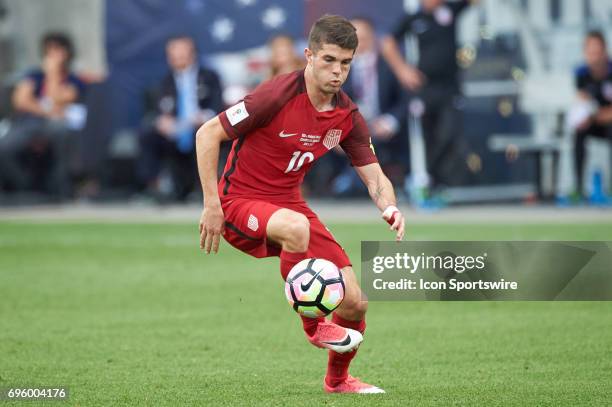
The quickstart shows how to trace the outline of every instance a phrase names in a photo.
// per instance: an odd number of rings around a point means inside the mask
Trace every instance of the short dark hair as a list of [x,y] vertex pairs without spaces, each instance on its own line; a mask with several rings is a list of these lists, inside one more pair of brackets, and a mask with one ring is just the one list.
[[589,39],[594,39],[599,40],[604,47],[606,46],[606,40],[604,35],[601,31],[597,30],[592,30],[587,33],[585,37],[585,41]]
[[52,45],[58,46],[65,49],[68,55],[68,62],[70,62],[74,56],[74,47],[72,42],[70,38],[67,34],[60,32],[50,32],[45,34],[42,38],[40,46],[41,48],[41,54],[44,55],[48,47]]
[[354,51],[358,45],[358,41],[355,27],[344,17],[336,15],[330,15],[326,14],[317,20],[313,25],[310,31],[308,41],[308,46],[314,53],[322,48],[323,44],[329,44],[336,45],[344,49],[349,49]]

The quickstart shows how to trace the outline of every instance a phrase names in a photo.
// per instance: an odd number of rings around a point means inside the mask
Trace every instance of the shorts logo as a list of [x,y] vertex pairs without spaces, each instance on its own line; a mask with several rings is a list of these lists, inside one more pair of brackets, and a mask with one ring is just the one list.
[[330,150],[339,144],[340,139],[342,134],[342,130],[338,129],[330,129],[325,136],[323,140],[323,145],[329,150]]
[[231,125],[234,126],[250,116],[246,108],[244,101],[243,101],[231,107],[226,110],[226,115]]
[[250,214],[249,219],[248,217],[247,227],[253,231],[257,231],[259,227],[258,220],[254,215]]

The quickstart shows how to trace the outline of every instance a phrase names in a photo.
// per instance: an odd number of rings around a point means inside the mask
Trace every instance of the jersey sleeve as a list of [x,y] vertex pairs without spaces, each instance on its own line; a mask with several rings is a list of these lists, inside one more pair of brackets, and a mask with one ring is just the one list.
[[359,167],[378,162],[377,158],[374,152],[368,128],[364,118],[357,110],[353,114],[353,118],[354,124],[352,129],[348,135],[340,144],[340,145],[347,155],[352,166]]
[[222,112],[218,116],[224,129],[229,137],[233,139],[267,125],[278,112],[281,108],[284,100],[281,96],[283,92],[288,91],[286,84],[275,80],[271,80],[260,85],[250,94],[245,97],[242,101]]

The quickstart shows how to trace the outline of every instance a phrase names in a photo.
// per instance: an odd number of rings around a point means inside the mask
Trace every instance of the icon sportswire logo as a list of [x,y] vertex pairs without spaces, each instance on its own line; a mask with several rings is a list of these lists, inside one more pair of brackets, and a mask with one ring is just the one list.
[[285,133],[283,129],[278,135],[282,138],[291,137],[296,135],[299,133]]
[[313,283],[323,270],[324,269],[320,269],[305,285],[303,281],[301,284],[301,287],[302,291],[307,291]]

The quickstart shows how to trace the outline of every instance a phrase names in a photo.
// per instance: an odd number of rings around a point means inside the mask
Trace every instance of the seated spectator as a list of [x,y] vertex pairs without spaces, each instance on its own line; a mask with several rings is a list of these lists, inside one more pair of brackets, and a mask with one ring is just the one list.
[[71,171],[74,164],[78,131],[83,127],[85,119],[85,109],[74,104],[83,98],[85,86],[70,70],[70,64],[74,56],[74,49],[70,38],[61,33],[48,33],[41,40],[42,66],[29,72],[17,84],[12,96],[14,114],[10,121],[10,128],[7,134],[0,139],[0,181],[18,191],[26,190],[36,185],[38,181],[21,160],[26,152],[39,156],[50,153],[51,157],[50,168],[43,171],[46,175],[42,181],[44,189],[61,199],[69,197],[72,192]]
[[[197,53],[193,39],[186,36],[178,36],[168,40],[166,47],[167,60],[170,70],[160,85],[155,99],[155,110],[153,124],[144,130],[141,135],[142,156],[139,162],[140,175],[146,185],[148,192],[154,196],[180,200],[185,200],[196,186],[197,174],[194,146],[195,131],[204,123],[223,109],[222,91],[219,79],[216,73],[197,64]],[[170,196],[160,188],[160,173],[164,162],[168,162],[172,186]]]
[[[380,53],[373,24],[366,18],[359,17],[350,21],[356,27],[359,43],[351,68],[351,72],[343,89],[358,106],[361,113],[368,123],[374,147],[380,163],[385,173],[394,184],[402,186],[408,169],[409,160],[407,128],[406,124],[407,116],[407,103],[406,94],[387,63]],[[354,175],[354,171],[347,169],[334,181],[334,189],[336,193],[346,193],[348,188],[358,187],[361,183]],[[347,176],[352,178],[352,183],[348,180]]]
[[284,34],[280,34],[272,37],[268,42],[268,46],[270,53],[270,58],[269,63],[270,73],[269,78],[288,73],[305,68],[305,60],[296,53],[295,48],[295,43],[292,37]]
[[586,63],[577,70],[575,78],[578,95],[580,102],[570,114],[573,119],[576,130],[575,145],[575,165],[577,189],[577,194],[582,195],[585,157],[585,142],[588,137],[596,137],[612,141],[612,62],[608,55],[605,37],[599,31],[594,31],[587,34],[584,44],[584,55]]

